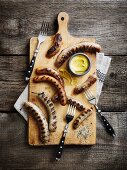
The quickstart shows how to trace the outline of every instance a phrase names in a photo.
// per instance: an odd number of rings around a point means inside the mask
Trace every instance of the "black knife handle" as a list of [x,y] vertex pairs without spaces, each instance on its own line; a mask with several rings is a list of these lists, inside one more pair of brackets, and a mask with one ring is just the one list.
[[115,133],[114,129],[113,128],[107,120],[102,114],[100,108],[99,110],[98,106],[95,106],[97,111],[99,114],[103,123],[106,130],[111,136],[116,136]]
[[56,156],[56,160],[59,161],[62,155],[63,150],[64,146],[65,138],[67,133],[68,125],[69,124],[66,124],[65,129],[63,133],[62,137],[59,144]]

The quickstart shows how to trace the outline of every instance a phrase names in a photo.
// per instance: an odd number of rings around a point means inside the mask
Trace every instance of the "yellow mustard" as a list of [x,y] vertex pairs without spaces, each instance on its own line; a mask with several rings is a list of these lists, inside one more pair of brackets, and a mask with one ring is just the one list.
[[78,74],[82,74],[87,70],[89,66],[89,62],[87,58],[84,56],[80,54],[72,58],[71,62],[70,63],[70,69],[71,69],[73,73]]
[[71,74],[64,68],[60,68],[62,69],[59,69],[61,76],[66,79],[69,83],[70,84],[72,85],[73,84],[73,80]]

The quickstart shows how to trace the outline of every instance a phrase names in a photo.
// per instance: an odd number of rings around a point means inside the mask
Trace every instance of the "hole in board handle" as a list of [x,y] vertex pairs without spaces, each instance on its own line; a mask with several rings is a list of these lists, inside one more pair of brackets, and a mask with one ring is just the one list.
[[64,17],[61,17],[62,22],[64,19]]

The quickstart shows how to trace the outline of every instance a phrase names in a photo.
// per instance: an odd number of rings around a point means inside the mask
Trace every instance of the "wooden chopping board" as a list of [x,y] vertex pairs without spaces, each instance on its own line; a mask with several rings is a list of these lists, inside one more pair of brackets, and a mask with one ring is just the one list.
[[[34,68],[30,81],[29,88],[29,100],[41,108],[41,109],[45,114],[47,119],[48,119],[48,115],[46,110],[42,103],[39,101],[37,96],[30,92],[35,92],[40,93],[38,92],[45,91],[50,97],[55,93],[55,89],[52,86],[47,83],[35,83],[33,82],[33,78],[36,74],[35,73],[35,69],[39,67],[46,68],[44,67],[49,67],[57,69],[54,65],[54,63],[58,54],[52,58],[50,59],[46,58],[46,55],[47,51],[51,46],[53,42],[53,37],[55,36],[50,36],[46,38],[46,40],[41,45],[39,51],[38,56],[37,56]],[[88,117],[80,126],[80,127],[75,130],[73,129],[72,124],[75,119],[81,112],[77,111],[75,117],[69,126],[68,132],[66,136],[65,144],[84,145],[90,145],[95,144],[96,140],[96,114],[95,109],[91,116]],[[63,12],[60,12],[58,16],[58,23],[59,27],[58,31],[61,35],[63,40],[63,44],[60,50],[61,52],[61,50],[79,42],[84,41],[95,42],[95,38],[84,38],[74,37],[70,35],[67,28],[68,24],[69,17],[67,13]],[[86,108],[90,108],[91,105],[90,105],[86,99],[84,94],[76,95],[74,95],[72,91],[76,85],[81,83],[85,81],[88,77],[90,75],[96,72],[96,59],[95,54],[85,53],[90,57],[91,61],[91,69],[89,73],[83,76],[79,77],[72,77],[74,82],[70,84],[67,80],[64,79],[65,83],[65,88],[67,95],[72,97],[80,101],[84,104]],[[65,117],[68,105],[64,106],[62,106],[58,103],[54,105],[56,110],[57,116],[57,128],[56,132],[50,132],[50,141],[45,145],[52,145],[59,144],[65,125]],[[42,145],[39,139],[39,130],[35,120],[33,118],[29,113],[29,125],[28,127],[29,131],[28,135],[30,145]],[[30,60],[32,59],[37,43],[37,37],[33,37],[30,41]],[[91,90],[95,96],[96,94],[96,83],[91,87]],[[64,63],[64,65],[60,67],[62,68],[66,68],[66,63]]]

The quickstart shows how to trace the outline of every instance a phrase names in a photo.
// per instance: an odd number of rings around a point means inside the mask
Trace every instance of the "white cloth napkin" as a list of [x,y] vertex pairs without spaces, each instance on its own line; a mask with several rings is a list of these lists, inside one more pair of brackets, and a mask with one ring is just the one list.
[[27,121],[28,117],[27,118],[27,113],[22,106],[23,106],[24,102],[28,101],[28,84],[26,87],[19,97],[14,105],[14,108],[23,116],[26,121]]
[[[97,85],[97,103],[101,94],[102,89],[105,78],[105,74],[106,75],[110,65],[111,59],[110,57],[106,56],[104,56],[104,53],[97,53],[96,58],[97,56],[97,78],[98,76]],[[28,84],[22,93],[19,97],[14,105],[14,108],[23,116],[26,121],[28,120],[27,115],[27,114],[23,108],[22,107],[24,102],[28,101]]]
[[96,103],[98,103],[99,98],[101,94],[102,89],[106,74],[107,74],[111,61],[111,57],[107,56],[104,56],[104,53],[97,53],[96,58],[97,56],[97,67],[96,71],[98,79],[97,82],[97,92],[96,99]]

